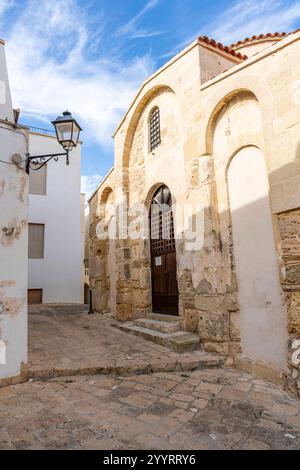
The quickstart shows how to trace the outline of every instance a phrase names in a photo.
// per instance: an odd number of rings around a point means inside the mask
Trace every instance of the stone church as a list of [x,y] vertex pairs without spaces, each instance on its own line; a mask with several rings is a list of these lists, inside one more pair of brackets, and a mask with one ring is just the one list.
[[[163,330],[167,320],[178,320],[182,337],[191,346],[223,355],[227,365],[238,367],[281,384],[292,393],[300,396],[300,32],[257,35],[227,46],[204,36],[200,37],[144,81],[114,134],[115,144],[115,160],[113,168],[100,184],[90,199],[90,280],[94,311],[111,312],[122,324],[125,330],[142,334],[154,329],[155,319],[161,322],[157,341],[170,333],[170,329]],[[135,217],[135,207],[146,207],[142,220],[149,230],[139,231],[141,220]],[[128,226],[137,230],[130,236]]]

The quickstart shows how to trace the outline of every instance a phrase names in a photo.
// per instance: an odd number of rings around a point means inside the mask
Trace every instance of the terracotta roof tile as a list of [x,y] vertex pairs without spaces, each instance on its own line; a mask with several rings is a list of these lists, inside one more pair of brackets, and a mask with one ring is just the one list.
[[232,48],[251,42],[256,41],[261,39],[274,38],[274,39],[279,38],[281,39],[297,32],[300,31],[299,29],[289,33],[283,32],[267,33],[265,34],[255,35],[249,38],[249,37],[231,44],[229,47]]
[[229,54],[237,58],[242,60],[246,60],[248,57],[232,49],[231,46],[225,46],[221,43],[217,43],[214,39],[211,39],[206,36],[200,36],[197,41],[205,43],[220,50]]

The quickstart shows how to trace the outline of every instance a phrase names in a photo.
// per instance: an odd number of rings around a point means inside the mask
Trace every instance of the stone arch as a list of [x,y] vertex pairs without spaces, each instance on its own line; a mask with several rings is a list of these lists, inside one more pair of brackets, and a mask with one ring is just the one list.
[[154,97],[163,92],[170,92],[175,94],[172,88],[167,85],[160,84],[155,86],[146,92],[136,105],[129,123],[127,127],[126,137],[125,137],[123,154],[122,157],[122,167],[129,167],[130,154],[134,136],[138,123],[141,114],[146,105],[151,101]]
[[228,170],[232,161],[235,157],[238,154],[244,149],[248,148],[249,147],[253,147],[261,151],[260,147],[256,145],[252,144],[245,144],[247,145],[242,145],[235,150],[228,159],[225,170],[225,173],[227,182],[228,184]]
[[100,206],[105,225],[107,229],[108,239],[104,241],[105,244],[104,251],[106,259],[105,268],[107,292],[107,308],[112,314],[116,314],[116,246],[115,233],[116,229],[115,224],[116,224],[115,211],[115,195],[113,189],[108,185],[103,191],[100,198]]
[[101,218],[105,217],[106,204],[110,196],[113,195],[113,190],[110,186],[106,186],[101,193],[99,201],[99,217]]
[[206,154],[213,155],[214,139],[214,135],[217,122],[220,116],[225,109],[232,103],[235,98],[240,97],[238,96],[258,101],[257,97],[251,90],[244,88],[240,88],[232,91],[227,94],[220,100],[215,105],[211,113],[206,127],[205,138]]
[[[158,188],[162,186],[167,185],[163,182],[158,182],[154,184],[153,184],[150,189],[149,189],[146,197],[144,203],[148,211],[150,210],[151,203],[154,195]],[[173,197],[173,194],[172,195]]]
[[[98,200],[98,218],[99,220],[97,228],[98,239],[97,242],[97,253],[92,260],[90,272],[90,277],[96,280],[97,283],[93,290],[93,306],[96,311],[100,312],[104,312],[108,310],[115,314],[115,301],[112,303],[112,297],[116,298],[115,289],[116,282],[115,277],[115,239],[111,237],[115,235],[115,193],[112,186],[108,185],[99,193]],[[110,207],[108,211],[108,203]]]

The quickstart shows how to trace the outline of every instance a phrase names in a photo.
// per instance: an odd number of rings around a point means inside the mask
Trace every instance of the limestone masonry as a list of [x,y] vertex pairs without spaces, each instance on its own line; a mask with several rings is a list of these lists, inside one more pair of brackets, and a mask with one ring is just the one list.
[[[115,133],[115,165],[90,199],[90,281],[95,312],[112,311],[120,322],[141,318],[154,311],[153,297],[158,281],[156,275],[161,256],[155,256],[149,237],[118,236],[100,239],[96,232],[100,222],[110,234],[113,223],[120,229],[120,208],[125,202],[130,210],[138,203],[144,204],[149,212],[152,199],[160,188],[168,188],[172,197],[176,254],[176,281],[179,314],[184,330],[198,334],[203,350],[224,355],[227,363],[280,383],[291,393],[300,396],[300,353],[297,349],[300,337],[300,32],[256,36],[227,47],[205,37],[200,37],[144,82]],[[177,222],[176,210],[189,204],[192,208],[191,220],[199,215],[200,224],[197,228],[201,245],[187,249],[188,224]],[[159,108],[159,136],[154,149],[152,142],[153,129],[150,116]]]

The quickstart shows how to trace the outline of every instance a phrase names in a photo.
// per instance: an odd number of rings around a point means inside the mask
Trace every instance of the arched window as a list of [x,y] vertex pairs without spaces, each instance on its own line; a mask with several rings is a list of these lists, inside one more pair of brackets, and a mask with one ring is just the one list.
[[151,151],[152,151],[159,146],[161,142],[160,125],[160,112],[158,107],[154,107],[150,114],[149,125],[150,150]]

